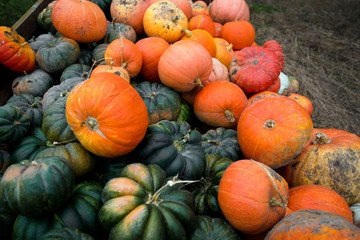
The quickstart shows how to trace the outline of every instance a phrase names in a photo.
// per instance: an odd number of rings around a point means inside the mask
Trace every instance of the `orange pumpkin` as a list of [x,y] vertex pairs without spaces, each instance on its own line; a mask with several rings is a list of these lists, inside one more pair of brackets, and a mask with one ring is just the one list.
[[165,85],[179,92],[188,92],[195,88],[196,86],[201,85],[201,82],[209,78],[213,67],[212,58],[208,51],[198,42],[191,40],[180,40],[169,46],[163,53],[159,60],[158,67],[158,71],[161,82]]
[[195,29],[190,31],[186,29],[182,29],[185,34],[181,39],[182,40],[193,40],[200,43],[210,54],[212,58],[216,56],[216,45],[214,40],[212,36],[206,31],[202,29]]
[[188,28],[190,30],[198,29],[202,29],[206,31],[213,37],[215,37],[216,30],[215,27],[214,23],[210,16],[206,15],[197,15],[189,19]]
[[313,110],[313,105],[310,99],[302,95],[295,93],[290,93],[286,96],[293,99],[301,105],[308,113],[311,117]]
[[295,187],[290,188],[289,192],[289,196],[288,207],[293,211],[304,209],[315,209],[327,211],[335,213],[341,215],[352,223],[353,219],[352,212],[349,205],[347,203],[344,198],[330,188],[319,185],[310,184],[308,185],[303,185]]
[[148,112],[145,104],[141,97],[133,87],[124,79],[116,74],[104,72],[95,75],[73,88],[68,97],[66,105],[66,119],[72,131],[83,146],[88,150],[96,155],[111,158],[129,153],[138,145],[145,135],[148,125]]
[[[173,3],[183,11],[183,12],[186,16],[188,20],[192,17],[192,12],[191,3],[187,0],[166,0]],[[162,0],[151,0],[148,2],[148,6],[156,2],[160,1]]]
[[81,43],[85,43],[96,42],[104,38],[106,34],[107,30],[107,22],[105,14],[99,6],[92,2],[87,0],[58,0],[53,7],[51,12],[51,16],[52,22],[57,31],[64,36],[68,37]]
[[130,82],[130,77],[128,73],[123,67],[117,66],[113,66],[113,64],[108,64],[110,65],[99,65],[94,68],[91,73],[91,77],[92,76],[101,72],[107,72],[112,73],[118,75],[123,78],[127,81]]
[[227,221],[235,228],[246,234],[259,234],[265,232],[273,227],[277,222],[283,218],[286,212],[286,207],[288,199],[288,187],[285,180],[272,169],[264,164],[248,159],[243,159],[232,163],[224,172],[219,184],[218,193],[218,199],[221,210]]
[[220,32],[220,37],[224,39],[228,42],[232,44],[234,50],[240,50],[246,47],[250,47],[253,43],[255,39],[255,30],[253,26],[250,22],[246,21],[232,21],[224,24],[223,25]]
[[158,73],[158,63],[161,56],[166,49],[170,46],[168,42],[163,39],[159,37],[148,37],[139,40],[135,44],[138,48],[141,53],[142,57],[142,65],[140,73],[141,78],[146,81],[161,83]]
[[36,64],[35,57],[35,53],[28,43],[25,40],[22,36],[18,35],[18,33],[10,28],[5,26],[0,26],[0,63],[13,71],[20,73],[26,72],[31,73],[34,69]]
[[246,96],[242,90],[235,84],[230,82],[224,81],[216,81],[209,84],[202,89],[195,97],[193,106],[194,112],[198,119],[202,122],[208,125],[213,127],[217,127],[236,128],[239,118],[242,113],[247,105],[247,100]]
[[209,6],[209,12],[214,22],[215,21],[224,24],[227,22],[236,21],[249,21],[250,17],[250,13],[249,8],[245,0],[214,0]]
[[216,46],[216,54],[215,58],[217,58],[220,62],[226,66],[229,71],[230,68],[230,64],[233,57],[235,53],[234,52],[232,48],[232,44],[229,44],[225,39],[219,38],[214,38],[214,39]]
[[112,64],[115,66],[119,66],[124,68],[128,73],[131,78],[137,76],[141,70],[142,64],[142,55],[137,47],[132,41],[125,39],[117,39],[110,43],[105,52],[105,61],[108,65]]
[[284,61],[284,56],[283,51],[281,46],[277,41],[273,40],[268,40],[263,44],[263,48],[264,47],[272,51],[278,59],[280,63],[281,68],[281,72],[283,72],[285,60]]
[[220,32],[223,25],[221,23],[215,22],[214,21],[215,30],[215,34],[214,38],[220,38]]
[[210,16],[210,14],[208,10],[208,6],[206,2],[201,0],[200,0],[193,2],[193,4],[191,5],[192,11],[192,16],[201,15],[206,15]]
[[149,37],[160,37],[170,43],[173,43],[177,41],[181,38],[183,34],[182,30],[188,28],[188,20],[186,16],[182,10],[173,3],[169,1],[160,1],[152,4],[146,9],[143,19],[143,24],[145,33]]
[[275,169],[289,164],[295,161],[296,157],[300,154],[303,148],[310,138],[313,130],[313,124],[311,118],[303,108],[293,100],[283,96],[279,95],[273,97],[269,96],[255,101],[246,108],[242,114],[238,122],[237,131],[239,143],[242,152],[246,158],[250,158],[261,162]]
[[248,98],[248,103],[251,104],[255,101],[256,101],[265,97],[272,96],[276,96],[280,95],[276,93],[271,91],[263,91],[261,92],[260,92],[256,94],[255,94]]

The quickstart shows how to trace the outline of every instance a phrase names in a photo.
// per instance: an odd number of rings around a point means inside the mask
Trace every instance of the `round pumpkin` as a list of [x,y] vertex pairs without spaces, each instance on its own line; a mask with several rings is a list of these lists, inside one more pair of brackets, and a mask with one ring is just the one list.
[[208,10],[208,7],[207,2],[201,0],[197,0],[199,1],[196,1],[191,4],[192,12],[192,16],[201,15],[207,15],[209,16],[210,14]]
[[[192,13],[191,2],[188,0],[167,0],[173,3],[182,10],[185,15],[189,21],[190,17],[191,19]],[[151,1],[147,1],[148,6],[156,2],[160,1],[162,0],[149,0]]]
[[137,39],[137,35],[133,27],[127,24],[123,23],[118,23],[113,20],[113,22],[112,23],[108,23],[108,27],[107,32],[104,38],[104,43],[110,43],[115,40],[120,38],[127,39],[135,43]]
[[106,17],[104,13],[100,7],[94,3],[90,1],[84,0],[58,0],[53,7],[51,14],[51,18],[54,26],[58,32],[64,36],[72,39],[78,42],[83,43],[87,43],[96,42],[104,38],[107,30],[107,26]]
[[212,36],[206,30],[200,29],[195,29],[191,30],[183,29],[183,32],[186,34],[179,40],[193,40],[199,43],[210,53],[211,57],[215,57],[216,55],[216,45],[214,40]]
[[213,21],[218,22],[222,24],[233,21],[249,21],[250,17],[250,11],[248,6],[245,0],[213,0],[209,6],[209,12]]
[[287,95],[286,96],[293,99],[301,105],[305,109],[307,113],[311,116],[313,112],[313,105],[311,100],[305,96],[300,94],[294,93],[290,93]]
[[127,81],[130,82],[130,77],[126,69],[120,66],[112,66],[114,65],[110,63],[109,65],[99,65],[94,68],[91,73],[91,77],[92,76],[101,72],[106,72],[115,74],[121,77]]
[[30,120],[28,116],[18,107],[10,105],[4,105],[0,107],[0,143],[8,143],[12,144],[18,141],[24,137],[27,133],[30,128]]
[[233,49],[236,50],[240,50],[246,47],[250,47],[254,41],[255,39],[255,30],[253,26],[250,22],[246,21],[229,21],[231,22],[226,22],[222,27],[220,31],[220,37],[224,39],[228,42],[233,45]]
[[109,45],[109,43],[103,43],[98,45],[93,49],[92,53],[92,57],[95,66],[103,64],[107,64],[105,62],[105,54],[106,50]]
[[215,27],[214,23],[211,17],[207,15],[198,15],[191,17],[189,20],[188,26],[188,30],[201,29],[202,29],[206,31],[213,37],[215,37],[216,30]]
[[[56,37],[51,33],[50,32],[48,33],[41,34],[36,37],[34,36],[30,39],[28,41],[29,44],[32,49],[36,52],[38,50],[39,46],[50,39],[52,39]],[[54,2],[54,4],[56,0],[55,1]]]
[[128,153],[133,150],[145,135],[148,125],[148,112],[145,103],[137,92],[126,80],[115,74],[103,72],[105,73],[99,73],[75,87],[70,93],[67,100],[66,109],[66,118],[69,125],[75,135],[83,146],[88,150],[99,156],[110,157],[116,157]]
[[54,84],[54,79],[50,74],[45,71],[41,69],[37,69],[30,73],[31,74],[26,74],[18,77],[13,80],[12,85],[12,90],[13,94],[29,94],[35,97],[43,97],[43,96],[49,88],[51,88]]
[[235,53],[232,47],[232,44],[228,43],[225,39],[221,38],[214,38],[214,39],[216,46],[216,54],[215,58],[219,60],[221,63],[225,65],[228,70],[229,70],[231,61]]
[[60,83],[70,78],[76,77],[80,77],[84,78],[84,80],[88,78],[90,74],[91,67],[90,66],[85,64],[75,63],[65,68],[62,72],[60,78]]
[[218,192],[218,199],[220,207],[227,221],[235,228],[247,234],[256,234],[265,232],[270,229],[280,220],[284,217],[286,211],[286,207],[288,199],[288,187],[286,181],[271,168],[262,163],[247,159],[243,159],[235,162],[226,168],[220,181]]
[[263,44],[263,48],[264,47],[268,49],[273,52],[278,59],[280,63],[280,71],[283,72],[284,68],[284,63],[285,63],[283,51],[281,46],[280,43],[275,40],[268,40]]
[[269,96],[258,100],[249,105],[243,112],[240,117],[237,128],[238,138],[241,150],[246,158],[253,159],[263,163],[274,169],[287,165],[295,161],[297,156],[301,153],[305,145],[310,138],[313,130],[313,124],[311,118],[303,108],[293,100],[283,96],[279,95],[273,97]]
[[264,91],[257,93],[248,98],[248,103],[251,104],[256,101],[263,98],[271,96],[276,96],[280,95],[276,93],[271,91]]

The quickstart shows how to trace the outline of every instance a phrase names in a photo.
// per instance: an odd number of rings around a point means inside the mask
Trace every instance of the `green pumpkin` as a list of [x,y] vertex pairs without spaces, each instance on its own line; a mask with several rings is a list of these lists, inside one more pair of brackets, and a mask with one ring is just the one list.
[[99,220],[104,229],[110,230],[109,239],[145,239],[149,240],[154,239],[158,240],[165,239],[186,239],[186,234],[192,231],[192,224],[196,218],[193,209],[194,200],[193,195],[189,191],[177,188],[181,182],[174,178],[167,181],[165,172],[157,165],[146,165],[139,163],[134,163],[126,166],[121,173],[121,177],[112,179],[106,184],[102,193],[102,199],[104,203],[99,212]]
[[151,83],[147,81],[143,81],[138,84],[134,87],[145,102],[148,111],[149,121],[149,125],[156,123],[162,120],[167,120],[172,121],[177,120],[180,114],[181,106],[181,97],[179,93],[168,87],[160,83]]
[[105,52],[107,48],[109,45],[109,43],[103,43],[98,45],[93,49],[92,54],[92,58],[95,64],[95,66],[100,65],[105,65]]
[[103,11],[108,19],[111,17],[110,12],[110,8],[112,0],[89,0],[92,2],[98,5]]
[[76,62],[80,55],[80,49],[79,45],[75,40],[65,37],[60,37],[58,38],[54,38],[47,41],[40,45],[36,53],[36,61],[41,68],[50,73],[54,73],[62,71],[67,67]]
[[201,182],[190,185],[190,190],[193,194],[195,199],[195,213],[199,215],[222,216],[221,210],[217,199],[218,195],[218,190],[219,184],[223,174],[226,169],[233,161],[227,158],[223,158],[217,155],[206,155],[206,168],[205,173],[203,177],[200,181]]
[[206,154],[214,154],[224,158],[228,158],[234,161],[241,159],[244,159],[238,142],[237,131],[231,129],[227,129],[223,127],[220,127],[215,129],[211,129],[202,135],[202,146]]
[[29,94],[35,97],[43,97],[43,96],[48,89],[54,85],[54,80],[52,76],[48,73],[42,69],[37,69],[30,73],[31,74],[26,74],[18,77],[13,80],[12,85],[12,90],[13,94],[19,95],[22,94]]
[[64,82],[66,80],[70,78],[76,77],[80,77],[84,78],[84,80],[88,78],[91,67],[90,66],[85,64],[75,63],[65,68],[62,73],[60,77],[60,82]]
[[237,233],[231,225],[221,218],[213,218],[209,216],[203,215],[197,215],[195,223],[195,229],[190,235],[188,239],[191,240],[241,240],[240,236]]
[[46,136],[50,141],[59,143],[71,141],[76,140],[75,136],[67,122],[66,117],[66,104],[67,96],[59,99],[46,110],[43,116],[43,121],[41,126],[42,130]]
[[42,102],[42,97],[35,97],[31,95],[27,94],[22,94],[20,95],[13,95],[6,103],[7,105],[11,105],[19,107],[29,118],[30,122],[30,128],[40,127],[42,122],[43,113]]
[[57,240],[61,239],[66,240],[94,240],[94,238],[87,234],[82,232],[76,228],[73,228],[68,227],[64,228],[55,228],[47,232],[38,239],[41,240]]
[[56,31],[56,30],[52,22],[51,15],[52,9],[57,0],[51,2],[38,14],[37,18],[37,22],[41,29],[48,31],[52,31],[52,32]]
[[22,215],[18,215],[12,227],[12,240],[36,240],[40,239],[40,237],[50,230],[54,228],[53,223],[53,217],[51,213],[50,215],[46,215],[37,217],[30,217]]
[[104,43],[110,43],[115,40],[121,38],[126,39],[131,41],[136,44],[137,36],[136,32],[133,27],[124,23],[118,23],[114,21],[112,23],[108,23],[108,27],[107,32],[104,38]]
[[182,98],[181,103],[181,107],[179,116],[177,120],[178,121],[184,121],[189,123],[190,125],[192,122],[193,117],[194,119],[194,115],[192,107],[184,100]]
[[36,37],[34,35],[30,40],[29,38],[28,42],[32,49],[36,52],[41,45],[45,42],[51,39],[55,38],[55,37],[52,33],[48,32],[49,33],[40,34],[40,35]]
[[0,149],[0,171],[3,172],[9,167],[12,163],[11,159],[10,154],[7,150]]
[[70,163],[65,158],[59,157],[48,157],[44,158],[39,158],[33,161],[26,160],[13,164],[7,168],[0,182],[0,190],[1,194],[12,210],[17,213],[28,216],[38,216],[52,212],[53,212],[65,203],[70,196],[75,180],[74,172]]
[[30,120],[28,116],[18,107],[10,105],[4,105],[0,107],[0,143],[7,143],[11,144],[16,142],[20,140],[21,138],[25,136],[30,128]]
[[80,55],[77,61],[78,64],[86,65],[91,66],[93,64],[92,53],[92,49],[82,48],[80,50]]
[[163,120],[155,124],[150,125],[147,130],[146,134],[144,138],[133,152],[135,155],[135,159],[146,164],[157,164],[166,172],[167,176],[174,176],[178,174],[180,178],[191,179],[199,179],[202,177],[205,170],[206,162],[204,150],[201,146],[201,133],[196,130],[191,130],[191,126],[186,122],[180,122]]

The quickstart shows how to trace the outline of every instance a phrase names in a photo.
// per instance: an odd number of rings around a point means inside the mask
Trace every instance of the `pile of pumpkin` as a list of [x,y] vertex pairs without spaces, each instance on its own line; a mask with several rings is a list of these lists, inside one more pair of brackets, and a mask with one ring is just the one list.
[[0,27],[0,62],[18,75],[12,82],[13,95],[0,109],[0,171],[0,239],[255,239],[360,239],[360,138],[354,134],[338,129],[315,129],[311,119],[313,108],[310,98],[297,94],[299,81],[283,73],[284,55],[280,44],[272,39],[259,46],[255,43],[255,30],[249,21],[250,15],[248,6],[244,0],[215,0],[208,4],[204,1],[172,0],[54,0],[38,16],[38,25],[44,32],[26,41],[9,27]]

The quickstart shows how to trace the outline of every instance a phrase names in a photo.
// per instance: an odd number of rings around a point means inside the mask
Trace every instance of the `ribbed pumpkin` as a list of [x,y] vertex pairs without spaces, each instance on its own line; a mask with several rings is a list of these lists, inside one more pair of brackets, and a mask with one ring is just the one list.
[[280,95],[272,97],[270,96],[258,100],[249,105],[243,112],[240,117],[237,128],[239,144],[243,154],[247,158],[259,161],[275,169],[289,164],[295,161],[296,157],[301,153],[303,148],[310,138],[313,130],[313,124],[311,118],[301,106],[293,100]]
[[52,23],[51,14],[52,9],[57,0],[53,0],[38,14],[37,18],[37,22],[40,27],[41,28],[46,31],[51,32],[49,31],[53,32],[56,31]]
[[35,53],[29,45],[22,36],[18,35],[18,33],[9,27],[5,26],[0,26],[0,53],[1,51],[0,58],[0,63],[13,71],[21,73],[25,72],[30,72],[34,70],[36,64],[35,59]]
[[245,0],[213,0],[209,6],[209,12],[213,21],[218,22],[222,24],[233,21],[249,21],[250,17],[250,13],[249,8]]
[[286,181],[272,169],[264,164],[253,160],[243,159],[235,162],[226,168],[220,181],[218,192],[218,199],[220,207],[226,219],[232,226],[246,234],[256,234],[265,232],[273,227],[278,221],[284,217],[286,210],[286,206],[288,199],[288,187]]
[[288,206],[293,212],[298,210],[305,209],[315,209],[327,211],[335,213],[341,215],[352,223],[353,222],[353,218],[351,210],[345,199],[333,190],[327,187],[319,185],[311,184],[303,185],[290,188],[289,193],[289,197]]
[[108,65],[99,65],[94,68],[91,73],[91,77],[92,76],[101,72],[106,72],[115,74],[123,78],[127,81],[130,82],[130,78],[129,74],[126,69],[120,66],[113,66],[113,64],[111,63]]
[[103,64],[105,64],[105,54],[106,50],[109,45],[109,43],[103,43],[98,45],[93,49],[92,54],[92,58],[94,62],[95,66]]
[[161,82],[165,85],[179,92],[188,92],[195,88],[197,85],[201,85],[201,82],[207,79],[210,75],[213,67],[211,55],[201,44],[192,40],[180,40],[173,44],[164,51],[159,60],[158,67],[158,71]]
[[58,0],[53,7],[51,14],[51,18],[54,26],[58,32],[64,36],[72,39],[78,42],[83,43],[87,43],[96,42],[102,39],[105,35],[107,30],[107,26],[106,17],[104,13],[99,6],[92,2],[87,0]]
[[186,16],[182,10],[173,3],[169,1],[160,1],[154,3],[147,8],[144,15],[143,21],[144,31],[148,37],[160,37],[170,43],[173,43],[179,40],[183,36],[182,29],[188,29],[188,20]]
[[267,90],[277,81],[280,73],[280,64],[275,55],[269,50],[265,48],[261,47],[248,47],[236,52],[230,64],[230,69],[229,69],[231,80],[235,83],[248,95],[252,95],[259,92]]
[[108,65],[112,64],[115,66],[119,66],[124,68],[128,73],[131,79],[132,78],[138,75],[141,69],[142,65],[142,57],[141,53],[136,45],[132,41],[125,39],[117,39],[110,43],[105,52],[105,61]]
[[35,97],[43,97],[47,90],[54,85],[54,79],[50,74],[45,71],[41,69],[37,69],[30,73],[31,74],[26,74],[18,77],[13,80],[12,85],[12,90],[13,94],[29,94]]
[[224,39],[228,42],[232,44],[234,50],[240,50],[246,47],[250,47],[254,41],[255,39],[255,30],[253,26],[250,22],[246,21],[232,21],[224,24],[220,31],[220,37]]
[[196,95],[193,106],[195,114],[199,120],[211,126],[216,127],[236,128],[239,119],[242,113],[247,106],[247,99],[242,89],[235,84],[230,82],[222,81],[215,81],[206,86]]
[[214,40],[212,36],[206,30],[200,29],[195,29],[191,30],[183,29],[183,32],[186,34],[179,40],[193,40],[199,43],[210,53],[211,57],[215,57],[216,55],[216,45]]
[[215,37],[216,30],[215,27],[214,23],[210,16],[206,15],[197,15],[189,19],[188,28],[190,30],[198,29],[202,29],[206,31],[213,37]]
[[70,78],[77,77],[83,77],[85,81],[90,75],[90,72],[91,68],[89,65],[76,63],[65,68],[62,72],[60,78],[60,83]]
[[62,228],[54,228],[47,232],[38,239],[40,240],[59,239],[63,239],[82,240],[93,240],[94,238],[88,234],[81,232],[78,228],[72,227],[66,227]]
[[66,118],[70,127],[80,142],[85,148],[99,156],[110,157],[114,157],[128,153],[133,150],[145,135],[148,125],[148,113],[145,103],[136,91],[126,80],[115,74],[105,72],[97,74],[89,79],[78,85],[71,91],[68,97],[66,107]]
[[26,135],[30,127],[30,120],[28,116],[18,107],[9,105],[0,106],[0,143],[9,143],[11,144],[16,142]]
[[356,240],[360,238],[360,229],[341,216],[337,214],[326,211],[313,209],[309,209],[307,210],[299,210],[292,213],[287,216],[280,221],[267,233],[265,240],[281,239],[284,240],[300,240],[309,239],[313,240],[336,239]]
[[137,41],[135,45],[136,45],[141,53],[142,57],[142,65],[140,73],[141,78],[145,81],[161,83],[158,72],[158,65],[160,57],[163,53],[170,45],[167,41],[159,37],[147,37]]
[[284,63],[285,63],[283,51],[281,46],[280,43],[274,40],[268,40],[263,44],[263,48],[264,47],[268,49],[273,52],[278,59],[280,63],[280,71],[283,72],[284,68]]
[[315,184],[324,186],[332,189],[342,196],[349,205],[360,201],[360,193],[358,189],[360,179],[358,178],[360,169],[360,137],[354,134],[338,129],[314,129],[311,138],[300,154],[297,158],[295,163],[286,167],[293,172],[288,182],[294,186],[298,186],[308,184]]
[[214,38],[217,50],[216,49],[216,54],[215,58],[219,60],[220,62],[226,66],[229,71],[231,61],[234,55],[235,54],[233,49],[232,48],[232,44],[228,43],[225,39],[221,38]]
[[135,43],[137,39],[137,35],[133,27],[127,24],[123,23],[118,23],[114,21],[116,19],[113,19],[113,21],[112,23],[108,23],[108,27],[107,32],[104,38],[104,43],[110,43],[115,40],[120,38],[127,39]]

